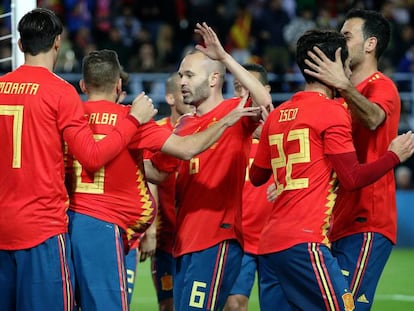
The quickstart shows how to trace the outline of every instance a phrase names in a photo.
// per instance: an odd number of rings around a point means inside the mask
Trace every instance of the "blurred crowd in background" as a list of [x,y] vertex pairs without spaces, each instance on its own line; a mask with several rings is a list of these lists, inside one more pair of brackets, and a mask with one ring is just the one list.
[[[262,64],[269,73],[280,75],[297,72],[295,61],[295,47],[297,39],[308,29],[317,28],[339,29],[346,13],[351,8],[361,8],[379,11],[389,20],[392,26],[392,36],[391,43],[380,63],[380,68],[385,74],[414,72],[414,0],[368,0],[364,1],[306,0],[137,0],[37,0],[38,6],[53,9],[62,20],[65,26],[60,55],[55,69],[56,73],[81,73],[81,59],[91,51],[98,49],[112,49],[118,53],[121,65],[127,73],[169,73],[177,70],[180,61],[186,52],[200,42],[200,38],[193,32],[195,23],[204,21],[214,28],[226,49],[241,63],[253,62]],[[271,92],[295,92],[302,85],[299,83],[273,83]],[[404,108],[401,119],[401,131],[412,128],[411,105]],[[12,54],[10,40],[0,40],[0,58],[8,57]],[[6,18],[0,21],[0,37],[10,33],[10,19]],[[10,0],[1,0],[1,13],[10,12]],[[0,72],[10,71],[12,62],[2,62],[0,66]],[[412,86],[407,87],[397,83],[400,91],[413,91]]]
[[[60,58],[56,68],[56,72],[80,72],[82,57],[92,50],[105,48],[117,50],[122,65],[127,72],[169,72],[176,69],[179,62],[186,50],[200,40],[193,32],[195,23],[205,21],[215,29],[226,48],[240,62],[257,62],[263,64],[269,72],[280,74],[295,71],[294,52],[297,39],[305,30],[312,28],[337,28],[341,25],[344,14],[351,8],[358,7],[381,11],[392,24],[393,32],[392,43],[382,61],[383,71],[413,72],[414,38],[414,0],[377,1],[289,0],[138,0],[38,0],[38,6],[50,8],[58,14],[66,26]],[[1,41],[0,57],[10,55],[10,44]],[[10,33],[10,25],[5,19],[1,25],[1,34]],[[10,11],[10,1],[2,0],[2,12]],[[1,70],[5,71],[10,64],[6,63]]]

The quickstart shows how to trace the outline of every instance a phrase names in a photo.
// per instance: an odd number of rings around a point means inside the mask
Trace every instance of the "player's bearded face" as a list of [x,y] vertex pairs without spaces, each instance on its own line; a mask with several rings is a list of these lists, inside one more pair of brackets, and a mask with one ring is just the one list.
[[210,89],[209,85],[208,78],[206,78],[197,85],[193,87],[189,90],[189,92],[184,95],[184,103],[187,104],[195,105],[196,106],[207,98],[209,97]]

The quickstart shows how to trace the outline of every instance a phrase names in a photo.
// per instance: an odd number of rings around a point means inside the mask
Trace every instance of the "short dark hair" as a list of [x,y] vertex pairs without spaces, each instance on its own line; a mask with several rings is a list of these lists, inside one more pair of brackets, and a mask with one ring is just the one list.
[[298,66],[302,73],[307,83],[318,82],[322,83],[321,81],[305,73],[304,69],[312,70],[309,66],[305,64],[305,59],[310,59],[307,53],[308,51],[312,51],[313,47],[317,46],[330,60],[335,61],[335,54],[337,49],[341,47],[341,59],[344,64],[348,56],[348,50],[346,44],[346,40],[344,35],[336,31],[330,30],[315,30],[317,29],[307,31],[298,39],[297,44],[296,59]]
[[18,23],[18,30],[20,34],[20,38],[23,52],[35,56],[42,52],[47,52],[53,47],[56,37],[62,33],[63,27],[60,20],[53,11],[43,8],[37,8],[25,14]]
[[84,80],[86,87],[105,92],[110,92],[121,77],[122,69],[116,52],[112,50],[102,49],[104,50],[91,51],[88,55],[84,57],[82,65],[83,80]]
[[178,72],[173,72],[167,79],[165,85],[167,94],[175,93],[176,92],[181,91],[181,87],[179,83],[177,83],[177,80],[181,80],[180,79]]
[[259,73],[259,81],[264,85],[268,85],[269,83],[267,69],[266,71],[265,67],[259,64],[251,63],[245,63],[247,64],[243,64],[243,66],[247,71],[251,72],[255,72]]
[[377,37],[377,44],[376,48],[375,55],[377,59],[381,56],[386,49],[389,43],[391,35],[391,29],[390,24],[386,18],[380,13],[372,10],[351,9],[346,16],[345,21],[354,18],[361,18],[364,22],[362,28],[364,39],[368,39],[370,37]]

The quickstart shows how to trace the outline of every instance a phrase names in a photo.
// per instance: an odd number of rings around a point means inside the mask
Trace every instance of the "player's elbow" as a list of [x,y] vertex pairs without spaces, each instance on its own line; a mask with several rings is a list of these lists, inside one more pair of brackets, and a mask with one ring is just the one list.
[[253,185],[257,187],[262,185],[267,182],[267,181],[272,173],[272,171],[270,170],[264,169],[257,166],[253,164],[250,169],[249,171],[249,175],[250,181]]

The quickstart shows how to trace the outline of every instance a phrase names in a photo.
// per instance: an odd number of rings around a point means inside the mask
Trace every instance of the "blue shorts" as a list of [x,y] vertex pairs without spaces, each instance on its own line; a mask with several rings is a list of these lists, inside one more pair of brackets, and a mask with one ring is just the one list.
[[227,240],[207,249],[200,251],[187,254],[176,258],[175,272],[174,277],[174,304],[175,310],[185,311],[188,310],[221,310],[224,306],[233,284],[240,270],[242,255],[242,249],[236,240]]
[[158,302],[160,302],[166,299],[173,297],[173,279],[174,259],[172,254],[166,252],[156,248],[156,253],[151,259],[151,266],[153,282],[156,290]]
[[[260,256],[259,261],[259,267],[263,268],[261,277],[264,284],[272,285],[272,282],[277,282],[281,287],[288,302],[294,310],[320,311],[323,310],[344,310],[349,311],[354,310],[353,296],[348,288],[348,284],[342,274],[336,259],[332,255],[330,249],[325,246],[318,243],[302,243],[294,246],[286,250]],[[275,297],[271,296],[272,292],[268,290],[268,293],[263,293],[260,298],[262,310],[273,310],[276,304],[279,308],[283,305],[275,300]],[[268,286],[270,290],[273,287]]]
[[230,292],[230,295],[242,295],[250,298],[251,291],[253,287],[255,279],[257,268],[258,270],[258,257],[259,256],[247,253],[243,253],[242,262],[240,272]]
[[74,306],[74,299],[73,288],[74,276],[73,265],[71,259],[71,247],[67,234],[61,234],[50,238],[38,245],[32,248],[21,250],[12,251],[0,250],[0,310],[6,311],[49,310],[56,311],[71,311]]
[[68,211],[69,219],[69,232],[71,240],[76,282],[76,299],[78,304],[82,310],[128,310],[128,295],[125,264],[124,247],[120,228],[116,225],[85,215]]
[[379,233],[367,232],[352,235],[341,239],[332,244],[332,254],[336,257],[344,275],[349,283],[349,287],[354,296],[357,311],[358,310],[370,310],[373,302],[377,285],[383,270],[392,250],[392,242]]
[[131,248],[128,253],[125,257],[125,265],[127,278],[128,294],[128,300],[130,304],[131,302],[134,288],[136,275],[137,271],[137,267],[139,254],[138,248]]

